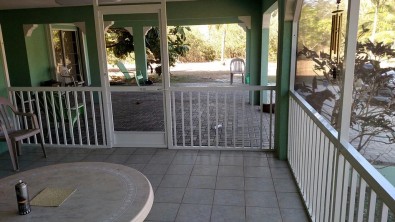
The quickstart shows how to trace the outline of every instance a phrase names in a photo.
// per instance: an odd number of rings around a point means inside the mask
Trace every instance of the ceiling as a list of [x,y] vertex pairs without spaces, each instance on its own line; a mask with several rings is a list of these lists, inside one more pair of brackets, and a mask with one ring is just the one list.
[[[58,7],[73,6],[92,5],[94,0],[0,0],[0,10],[9,9],[14,9],[35,8],[39,8]],[[162,0],[99,0],[99,4],[123,4],[144,3],[148,3],[159,2]],[[171,1],[181,1],[183,0],[169,0]]]

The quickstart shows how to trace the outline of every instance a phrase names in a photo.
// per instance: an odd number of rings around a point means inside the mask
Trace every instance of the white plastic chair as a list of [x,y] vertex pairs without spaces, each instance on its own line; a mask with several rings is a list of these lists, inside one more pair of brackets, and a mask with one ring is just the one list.
[[242,83],[244,83],[244,77],[245,67],[245,63],[243,59],[239,58],[235,58],[231,60],[230,67],[230,84],[233,84],[233,75],[236,74],[241,74],[242,76]]
[[[15,171],[19,171],[18,157],[21,153],[21,141],[25,139],[41,133],[40,127],[38,123],[36,115],[32,113],[24,113],[18,112],[14,106],[5,98],[0,98],[0,141],[5,141],[7,144],[13,167]],[[17,118],[25,117],[26,121],[31,120],[30,124],[26,125],[23,128],[17,124],[23,122],[21,118],[18,123]],[[41,137],[40,143],[45,158],[47,157],[42,139]]]

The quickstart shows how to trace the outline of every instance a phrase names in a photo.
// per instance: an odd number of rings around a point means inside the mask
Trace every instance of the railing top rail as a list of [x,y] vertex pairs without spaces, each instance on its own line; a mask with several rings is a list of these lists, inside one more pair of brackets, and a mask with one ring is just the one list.
[[180,87],[176,86],[178,87],[170,87],[169,90],[172,91],[240,91],[259,90],[275,90],[276,88],[276,86],[190,86]]
[[395,187],[364,158],[349,142],[345,141],[340,141],[337,139],[338,135],[336,130],[309,104],[299,95],[293,92],[290,92],[291,97],[296,101],[307,114],[314,122],[324,133],[350,164],[361,176],[366,182],[377,194],[384,203],[395,213]]
[[32,92],[37,91],[77,91],[102,91],[102,87],[7,87],[8,91],[28,91]]

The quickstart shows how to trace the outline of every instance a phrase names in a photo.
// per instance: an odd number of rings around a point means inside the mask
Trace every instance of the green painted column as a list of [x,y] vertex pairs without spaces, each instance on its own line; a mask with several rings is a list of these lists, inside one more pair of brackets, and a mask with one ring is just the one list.
[[[267,86],[268,82],[268,73],[269,53],[269,28],[263,28],[262,31],[262,43],[261,62],[261,80],[260,84],[263,86]],[[267,91],[263,91],[262,94],[262,103],[264,104],[268,104],[269,102],[267,96],[268,96],[268,92]]]
[[31,81],[29,69],[28,57],[26,49],[25,38],[22,24],[11,22],[2,24],[3,36],[5,48],[5,52],[7,56],[7,62],[9,74],[10,82],[11,86],[31,86]]
[[[250,68],[250,85],[260,85],[261,77],[261,57],[262,35],[262,16],[259,12],[255,14],[251,15],[251,37],[250,58],[249,62]],[[260,96],[259,92],[255,92],[254,95],[254,103],[255,105],[259,105],[259,96]]]
[[276,78],[276,104],[275,111],[276,115],[275,120],[275,143],[276,153],[279,159],[283,160],[287,159],[288,128],[288,119],[289,99],[290,77],[291,46],[292,44],[292,21],[285,21],[285,0],[279,0],[278,2],[279,16],[278,49],[277,75]]
[[53,78],[52,76],[50,67],[51,67],[49,55],[49,48],[45,26],[40,23],[37,28],[32,32],[31,36],[25,36],[26,50],[28,58],[29,70],[31,82],[31,86],[35,87],[40,86],[41,82],[49,80]]
[[144,27],[140,25],[136,25],[134,26],[133,27],[133,39],[134,43],[135,55],[136,71],[141,71],[142,75],[146,81],[148,76],[147,73],[147,61],[146,57],[145,38]]
[[250,53],[251,49],[250,51],[251,45],[251,29],[246,28],[246,68],[245,66],[246,72],[245,70],[246,76],[249,72],[250,74]]

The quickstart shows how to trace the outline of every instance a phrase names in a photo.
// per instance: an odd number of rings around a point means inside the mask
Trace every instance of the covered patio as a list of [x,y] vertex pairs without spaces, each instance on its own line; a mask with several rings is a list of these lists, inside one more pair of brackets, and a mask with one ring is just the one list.
[[[35,112],[43,134],[24,141],[20,158],[21,171],[57,163],[86,161],[117,163],[137,169],[148,178],[155,192],[154,205],[146,221],[261,221],[265,219],[271,221],[394,221],[395,203],[395,188],[347,141],[350,129],[353,80],[360,0],[348,0],[345,36],[345,54],[338,126],[334,127],[317,112],[294,88],[297,56],[298,29],[303,0],[250,0],[242,2],[237,0],[199,1],[142,1],[126,0],[107,2],[98,1],[70,2],[47,0],[42,6],[27,0],[18,3],[0,0],[0,38],[1,42],[0,67],[0,93],[9,99],[21,112]],[[216,24],[241,23],[247,33],[246,68],[250,74],[250,84],[227,86],[172,85],[170,81],[167,36],[167,25]],[[146,70],[144,31],[148,25],[157,25],[160,29],[160,44],[163,78],[160,86],[109,86],[105,39],[105,30],[115,22],[116,26],[131,27],[136,38],[136,70]],[[278,33],[276,86],[268,86],[268,15],[278,8]],[[85,86],[69,87],[40,87],[39,82],[59,78],[59,67],[65,66],[68,49],[73,56],[72,70],[83,70],[79,75]],[[1,145],[0,179],[13,174],[7,146]],[[48,158],[44,159],[38,145],[43,140],[48,151]],[[73,40],[70,49],[64,48],[67,37]],[[53,47],[56,40],[60,48]],[[262,112],[264,105],[269,112]],[[19,119],[21,126],[26,121]]]
[[[142,172],[150,181],[155,193],[154,206],[145,221],[262,221],[262,217],[270,221],[282,221],[286,222],[297,221],[303,222],[308,220],[307,214],[297,191],[298,190],[286,161],[280,161],[270,153],[254,152],[182,150],[127,148],[98,149],[48,148],[48,158],[43,158],[40,148],[26,148],[20,159],[21,169],[25,170],[59,163],[80,162],[106,162],[120,164],[134,168]],[[8,153],[0,155],[0,179],[12,173]]]

